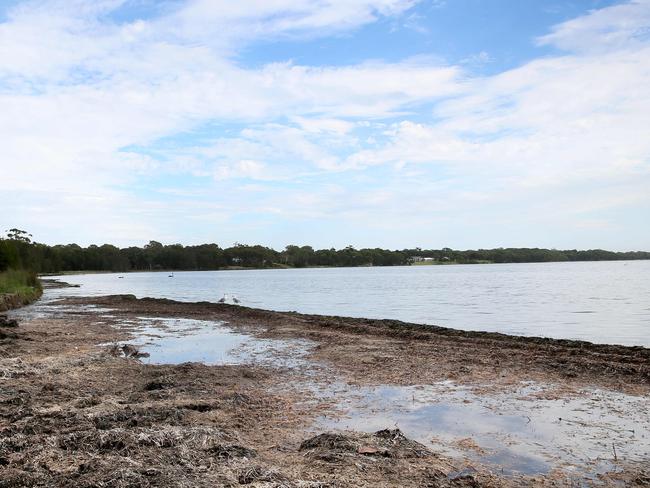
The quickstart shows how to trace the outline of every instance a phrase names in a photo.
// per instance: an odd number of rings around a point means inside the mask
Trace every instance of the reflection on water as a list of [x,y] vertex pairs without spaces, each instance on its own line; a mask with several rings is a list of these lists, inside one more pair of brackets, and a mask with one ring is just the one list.
[[650,346],[650,261],[595,262],[392,267],[224,271],[206,272],[176,272],[172,279],[165,273],[130,273],[119,279],[117,274],[70,275],[61,278],[82,287],[52,290],[48,293],[64,295],[134,294],[139,297],[149,296],[186,301],[218,301],[224,294],[235,295],[247,306],[276,310],[375,318],[386,318],[472,330],[496,331],[511,334],[588,340],[594,342]]
[[[435,385],[410,387],[386,386],[336,389],[336,401],[345,415],[324,417],[319,420],[321,428],[372,431],[397,426],[408,436],[452,456],[462,456],[504,468],[504,472],[530,474],[545,473],[560,465],[592,476],[615,467],[613,445],[616,450],[618,460],[636,463],[647,463],[650,451],[650,399],[597,390],[583,391],[579,398],[541,399],[535,396],[541,387],[528,384],[514,394],[477,395],[448,383]],[[329,386],[319,393],[325,397],[333,393]]]
[[304,362],[304,358],[312,344],[305,340],[289,340],[261,339],[236,331],[220,321],[211,321],[175,318],[151,318],[141,317],[134,321],[123,321],[122,325],[130,325],[135,333],[135,339],[126,341],[130,344],[138,345],[141,352],[149,353],[148,357],[142,359],[143,362],[154,364],[178,364],[186,362],[200,362],[211,365],[242,364],[254,363],[263,365],[281,367],[296,367]]

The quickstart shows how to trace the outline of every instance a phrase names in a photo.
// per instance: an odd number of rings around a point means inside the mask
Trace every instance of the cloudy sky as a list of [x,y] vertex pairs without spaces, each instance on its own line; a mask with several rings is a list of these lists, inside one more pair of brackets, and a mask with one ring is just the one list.
[[31,231],[39,242],[142,244],[153,238],[166,243],[259,243],[279,248],[291,243],[328,247],[357,246],[459,248],[522,246],[650,250],[650,1],[390,0],[85,0],[20,1],[0,0],[0,230],[15,226]]

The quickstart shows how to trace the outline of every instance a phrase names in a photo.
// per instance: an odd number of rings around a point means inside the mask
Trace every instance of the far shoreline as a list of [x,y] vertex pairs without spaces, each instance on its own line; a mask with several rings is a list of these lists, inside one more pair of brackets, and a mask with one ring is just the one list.
[[650,259],[630,259],[622,260],[612,259],[610,260],[553,261],[506,262],[501,263],[495,262],[484,262],[470,263],[448,262],[417,263],[402,265],[371,265],[349,266],[304,266],[300,267],[288,266],[256,267],[232,266],[224,267],[216,269],[162,269],[140,270],[113,271],[105,270],[81,270],[38,273],[39,277],[48,277],[83,275],[104,274],[118,274],[196,272],[235,271],[248,271],[298,270],[309,269],[352,269],[375,268],[411,268],[447,266],[454,266],[525,265],[564,264],[595,263],[601,262],[610,263],[622,263],[643,262],[650,261]]

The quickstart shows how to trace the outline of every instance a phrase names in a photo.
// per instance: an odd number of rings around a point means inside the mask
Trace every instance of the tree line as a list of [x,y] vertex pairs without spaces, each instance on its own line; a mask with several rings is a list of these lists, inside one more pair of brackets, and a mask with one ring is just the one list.
[[282,251],[259,245],[236,244],[230,247],[222,248],[216,244],[205,244],[190,246],[175,244],[164,245],[156,241],[151,241],[142,247],[119,248],[109,244],[82,247],[76,244],[56,245],[51,246],[33,241],[31,235],[19,229],[10,229],[5,238],[0,238],[0,271],[10,268],[32,270],[39,273],[56,273],[66,271],[112,271],[116,272],[156,270],[213,270],[233,268],[273,268],[387,266],[418,264],[444,264],[509,263],[577,261],[626,260],[650,259],[650,252],[615,252],[597,249],[591,250],[564,250],[529,248],[505,248],[472,250],[434,249],[415,249],[390,250],[375,248],[357,249],[351,246],[340,249],[314,249],[310,246],[289,245]]

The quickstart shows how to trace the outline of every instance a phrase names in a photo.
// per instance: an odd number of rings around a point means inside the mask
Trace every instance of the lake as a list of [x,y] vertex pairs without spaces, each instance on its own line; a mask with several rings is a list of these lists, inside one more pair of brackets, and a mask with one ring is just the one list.
[[493,331],[511,334],[585,340],[600,343],[650,346],[650,261],[616,261],[612,262],[587,262],[345,268],[331,268],[174,272],[172,277],[166,272],[70,275],[58,278],[81,287],[50,290],[51,294],[78,295],[130,294],[186,301],[217,301],[225,294],[235,294],[247,306],[273,310],[373,318],[386,318],[470,330]]

